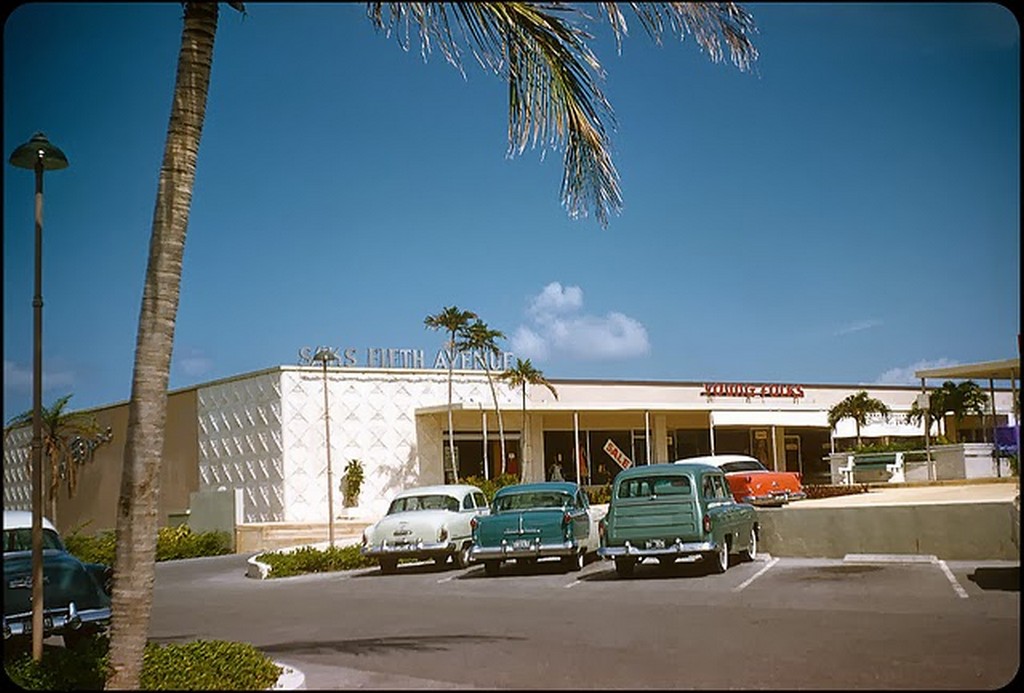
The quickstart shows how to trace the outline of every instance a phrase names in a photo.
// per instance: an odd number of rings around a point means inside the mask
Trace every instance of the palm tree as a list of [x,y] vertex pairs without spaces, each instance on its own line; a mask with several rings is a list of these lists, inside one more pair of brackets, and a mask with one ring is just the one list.
[[927,410],[922,410],[916,401],[912,403],[911,407],[905,418],[906,422],[910,424],[920,425],[923,421],[927,412],[929,430],[931,430],[932,425],[936,425],[940,434],[944,435],[943,421],[946,409],[945,402],[945,393],[939,389],[933,389],[929,394],[929,402]]
[[440,313],[427,316],[424,321],[426,327],[433,330],[443,329],[448,332],[449,338],[446,344],[448,352],[448,398],[447,409],[450,459],[452,464],[455,484],[459,482],[458,463],[455,455],[452,410],[452,384],[454,363],[456,355],[459,351],[459,346],[456,341],[456,335],[467,327],[471,321],[477,318],[476,314],[470,311],[462,311],[455,305],[445,308]]
[[[500,474],[506,474],[506,449],[502,414],[498,401],[495,387],[490,368],[490,357],[500,355],[500,350],[497,345],[497,340],[505,339],[505,334],[498,330],[492,330],[482,320],[479,319],[463,330],[458,346],[463,350],[480,352],[481,358],[494,403],[498,423],[501,454],[501,463]],[[485,477],[486,475],[486,452],[485,448]]]
[[939,389],[943,403],[943,415],[947,412],[952,413],[956,424],[956,434],[953,442],[959,440],[961,424],[965,416],[972,413],[980,415],[984,412],[985,407],[988,402],[988,397],[979,385],[970,380],[957,383],[946,380]]
[[527,385],[544,385],[557,399],[558,395],[553,385],[547,381],[542,372],[534,367],[529,359],[523,360],[516,358],[515,365],[511,368],[506,370],[497,377],[506,382],[513,388],[521,388],[522,406],[522,420],[523,462],[520,466],[520,479],[522,480],[527,459],[525,454],[528,438],[526,428],[526,393]]
[[856,438],[857,446],[861,447],[861,428],[867,421],[869,414],[878,414],[887,416],[890,412],[889,408],[880,400],[870,397],[867,392],[862,390],[845,398],[830,409],[828,413],[828,421],[830,428],[834,428],[840,420],[847,418],[854,419],[856,426]]
[[[49,408],[41,407],[42,438],[44,455],[48,463],[48,499],[50,504],[49,517],[56,524],[56,499],[62,480],[65,485],[68,498],[73,498],[77,489],[78,469],[92,459],[96,447],[111,440],[111,427],[102,428],[94,416],[78,412],[65,411],[66,406],[73,394],[68,394],[56,400]],[[4,429],[4,439],[14,430],[31,424],[34,411],[30,409],[10,419]]]
[[[156,539],[158,478],[166,421],[166,395],[180,292],[183,253],[199,148],[205,116],[218,16],[218,3],[183,2],[183,26],[172,105],[158,185],[136,345],[122,479],[117,516],[117,552],[108,687],[137,689],[150,620]],[[600,223],[605,226],[608,211],[621,208],[620,192],[603,118],[612,118],[611,107],[596,84],[603,68],[587,43],[592,36],[580,26],[589,18],[582,8],[526,3],[388,3],[389,19],[383,18],[384,3],[368,3],[368,14],[375,27],[386,30],[419,27],[424,53],[435,44],[449,62],[461,69],[462,40],[477,60],[509,82],[509,153],[521,153],[528,143],[564,147],[561,200],[573,218],[592,210]],[[736,67],[746,71],[758,55],[748,36],[754,32],[753,18],[739,4],[727,3],[630,3],[645,31],[658,43],[665,32],[684,37],[690,34],[715,63],[722,59],[724,42]],[[627,23],[618,4],[600,4],[618,42],[627,34]],[[228,2],[228,6],[245,13],[244,2]]]

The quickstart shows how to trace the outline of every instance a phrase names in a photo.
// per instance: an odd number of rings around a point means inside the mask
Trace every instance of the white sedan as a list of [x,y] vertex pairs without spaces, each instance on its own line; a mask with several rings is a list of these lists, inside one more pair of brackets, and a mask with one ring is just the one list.
[[473,517],[490,512],[483,491],[476,486],[456,484],[412,488],[401,492],[393,499],[385,516],[363,532],[361,551],[362,555],[377,559],[382,572],[388,573],[396,571],[399,559],[408,558],[422,560],[431,559],[441,566],[451,556],[456,567],[463,568],[469,565],[472,536],[470,522]]

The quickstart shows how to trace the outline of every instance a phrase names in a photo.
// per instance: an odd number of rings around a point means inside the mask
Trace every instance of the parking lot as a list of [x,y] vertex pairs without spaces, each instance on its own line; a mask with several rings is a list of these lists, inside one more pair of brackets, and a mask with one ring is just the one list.
[[429,563],[404,565],[392,576],[370,569],[265,580],[246,579],[238,556],[160,564],[151,636],[164,640],[216,637],[251,641],[276,659],[304,672],[307,688],[702,688],[997,688],[1011,681],[1019,665],[1019,563],[1003,561],[948,562],[920,556],[848,556],[844,559],[776,558],[762,554],[755,562],[736,562],[722,575],[706,575],[700,563],[665,566],[644,562],[630,579],[618,579],[611,561],[592,561],[577,573],[564,572],[558,563],[505,564],[497,577],[486,577],[481,565],[458,570]]

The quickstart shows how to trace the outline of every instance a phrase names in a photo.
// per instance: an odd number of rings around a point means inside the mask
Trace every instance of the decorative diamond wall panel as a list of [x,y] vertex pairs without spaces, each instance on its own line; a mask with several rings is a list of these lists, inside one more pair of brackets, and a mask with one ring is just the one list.
[[3,508],[9,510],[31,510],[31,471],[30,466],[32,430],[30,426],[13,429],[4,439],[3,484]]
[[270,372],[200,388],[197,392],[198,401],[197,410],[199,433],[199,490],[215,490],[220,486],[243,489],[243,518],[245,522],[271,522],[284,520],[284,476],[285,456],[281,426],[281,372]]

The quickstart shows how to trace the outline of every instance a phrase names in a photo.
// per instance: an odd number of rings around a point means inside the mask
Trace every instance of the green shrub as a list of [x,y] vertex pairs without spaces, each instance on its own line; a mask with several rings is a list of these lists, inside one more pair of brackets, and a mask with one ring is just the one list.
[[610,483],[598,486],[587,486],[585,489],[588,494],[590,504],[605,504],[610,503],[611,495],[611,484]]
[[310,573],[329,572],[369,567],[377,565],[377,560],[362,556],[359,545],[350,545],[318,549],[311,546],[304,546],[290,552],[271,552],[260,555],[258,560],[271,566],[269,577],[278,578]]
[[486,479],[475,476],[465,477],[462,483],[475,486],[481,489],[487,499],[488,505],[492,502],[495,494],[499,489],[503,487],[520,483],[519,479],[516,475],[510,474],[504,474],[496,476],[492,479]]
[[[142,690],[265,690],[274,685],[281,673],[281,668],[248,642],[200,641],[166,644],[148,643],[144,650],[140,684]],[[10,650],[5,646],[5,672],[15,684],[27,690],[103,690],[109,665],[109,640],[104,635],[73,649],[46,647],[41,662],[35,664],[28,649]]]
[[[156,553],[156,561],[162,561],[197,557],[223,555],[231,552],[231,539],[228,533],[219,531],[195,533],[186,524],[173,527],[163,527],[158,530]],[[92,536],[83,535],[79,527],[63,538],[69,552],[85,562],[99,563],[114,566],[116,548],[115,532],[111,530],[102,531]]]

